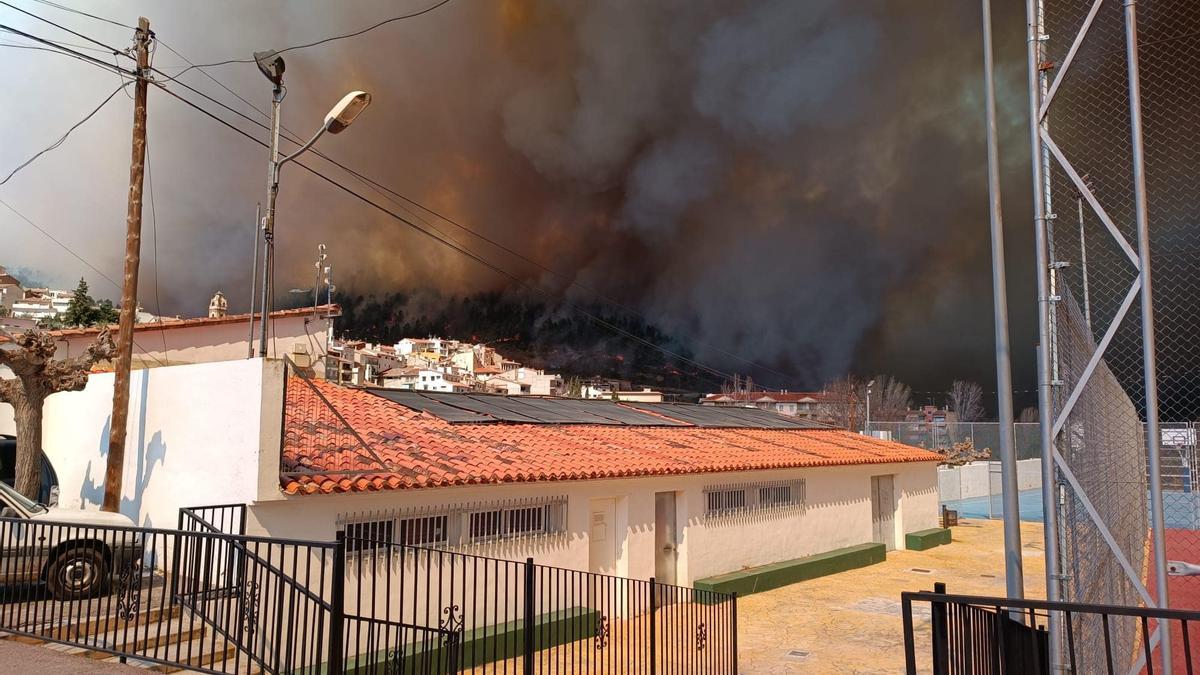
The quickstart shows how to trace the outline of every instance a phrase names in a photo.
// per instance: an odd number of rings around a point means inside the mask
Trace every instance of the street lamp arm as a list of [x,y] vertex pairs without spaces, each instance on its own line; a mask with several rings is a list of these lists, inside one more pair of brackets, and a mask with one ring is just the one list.
[[328,129],[328,125],[323,125],[318,130],[306,143],[294,152],[281,158],[277,164],[281,166],[286,163],[293,160],[298,156],[310,149],[317,141]]

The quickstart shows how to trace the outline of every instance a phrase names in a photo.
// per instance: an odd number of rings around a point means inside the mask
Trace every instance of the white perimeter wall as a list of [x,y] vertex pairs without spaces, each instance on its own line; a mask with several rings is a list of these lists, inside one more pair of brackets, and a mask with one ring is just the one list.
[[[938,467],[938,486],[941,499],[947,500],[983,497],[1000,493],[1000,462],[981,461],[957,467]],[[1036,458],[1017,461],[1019,490],[1037,489],[1041,488],[1041,460]]]
[[[902,547],[904,533],[938,526],[938,500],[935,465],[930,462],[608,480],[439,488],[359,494],[306,495],[254,505],[248,532],[283,537],[328,541],[333,538],[339,513],[501,501],[506,499],[566,495],[568,499],[568,532],[563,536],[516,543],[501,543],[461,549],[465,552],[516,560],[532,556],[540,564],[587,570],[589,566],[588,532],[591,499],[616,499],[617,575],[646,579],[655,575],[654,550],[655,492],[676,491],[677,519],[681,526],[678,584],[689,585],[696,579],[872,541],[870,487],[872,475],[895,474],[897,501],[896,533]],[[805,478],[808,507],[803,511],[766,512],[716,520],[705,520],[703,490],[706,485]]]
[[[144,526],[175,527],[179,507],[252,501],[257,493],[264,362],[260,359],[242,360],[137,370],[132,373],[121,511]],[[95,509],[102,503],[113,394],[113,373],[92,374],[84,391],[56,393],[48,399],[44,411],[43,448],[59,476],[61,507]],[[0,431],[13,428],[12,407],[0,403]]]

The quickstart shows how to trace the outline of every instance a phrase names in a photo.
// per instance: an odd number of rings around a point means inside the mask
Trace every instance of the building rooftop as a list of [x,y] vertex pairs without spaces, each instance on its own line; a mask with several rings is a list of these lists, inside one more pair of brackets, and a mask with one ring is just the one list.
[[711,402],[724,402],[728,401],[747,402],[801,402],[808,401],[813,402],[829,400],[830,394],[823,392],[755,391],[757,392],[741,392],[709,394],[704,397],[702,401]]
[[[343,493],[459,485],[574,480],[791,468],[938,461],[941,456],[921,449],[835,429],[817,428],[718,428],[697,426],[668,410],[650,413],[663,416],[663,426],[616,424],[521,423],[498,420],[454,423],[430,411],[419,410],[365,390],[291,377],[288,382],[284,414],[284,440],[281,461],[281,489],[288,494]],[[625,409],[632,414],[647,414],[636,405],[596,401]],[[454,402],[447,393],[440,400]]]
[[[234,323],[247,323],[250,318],[250,313],[225,315],[221,317],[201,317],[185,319],[162,318],[158,320],[134,325],[134,332],[151,331],[158,331],[166,329],[187,328]],[[89,328],[74,328],[46,331],[48,334],[58,337],[69,337],[93,335],[100,333],[101,327],[91,327]],[[314,313],[314,308],[310,306],[301,308],[274,311],[269,314],[272,319],[307,316]],[[333,304],[316,306],[315,311],[323,316],[340,316],[340,305]]]

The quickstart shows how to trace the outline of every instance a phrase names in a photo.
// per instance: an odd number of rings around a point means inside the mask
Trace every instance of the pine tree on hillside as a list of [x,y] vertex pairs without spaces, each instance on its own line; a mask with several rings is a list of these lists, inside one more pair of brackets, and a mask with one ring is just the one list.
[[81,278],[74,292],[70,303],[67,309],[60,317],[62,324],[69,327],[84,327],[92,325],[90,320],[95,302],[88,292],[89,287],[85,279]]
[[71,301],[66,310],[55,322],[65,327],[89,327],[116,323],[119,319],[119,312],[110,300],[105,299],[98,303],[89,294],[89,287],[85,279],[81,278],[73,294]]

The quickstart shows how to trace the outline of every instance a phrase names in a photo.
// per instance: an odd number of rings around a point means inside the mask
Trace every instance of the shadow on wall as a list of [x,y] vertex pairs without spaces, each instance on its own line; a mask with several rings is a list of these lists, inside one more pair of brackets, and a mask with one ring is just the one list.
[[[123,485],[120,512],[137,522],[141,518],[143,527],[153,527],[154,523],[148,513],[142,516],[143,500],[156,466],[165,462],[167,449],[160,430],[154,432],[147,444],[146,439],[147,395],[151,370],[146,369],[136,373],[140,378],[140,395],[138,399],[137,458],[132,497],[123,496],[129,493],[130,484]],[[104,476],[107,466],[111,420],[111,415],[105,422],[99,441],[99,453],[103,461],[98,469],[99,480],[93,479],[93,462],[88,462],[80,489],[80,502],[85,507],[91,505],[100,506],[104,501]],[[131,446],[127,437],[126,448]]]

